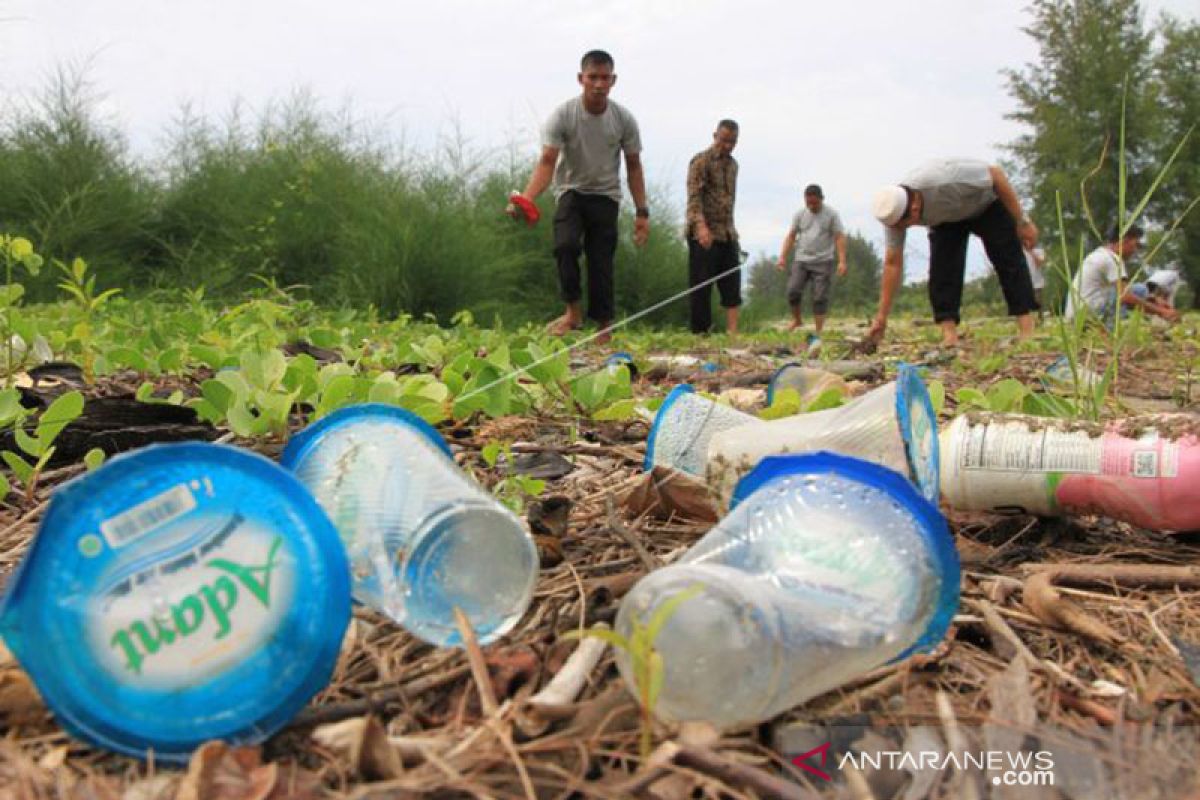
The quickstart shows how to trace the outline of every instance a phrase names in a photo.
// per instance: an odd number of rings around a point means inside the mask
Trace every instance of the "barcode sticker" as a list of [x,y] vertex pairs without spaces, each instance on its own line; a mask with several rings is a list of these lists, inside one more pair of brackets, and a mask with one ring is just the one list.
[[171,521],[196,508],[195,498],[184,483],[173,488],[101,523],[100,530],[111,547],[116,548],[126,545],[154,529]]
[[1154,478],[1158,477],[1158,453],[1154,451],[1135,451],[1133,454],[1133,476],[1140,478]]

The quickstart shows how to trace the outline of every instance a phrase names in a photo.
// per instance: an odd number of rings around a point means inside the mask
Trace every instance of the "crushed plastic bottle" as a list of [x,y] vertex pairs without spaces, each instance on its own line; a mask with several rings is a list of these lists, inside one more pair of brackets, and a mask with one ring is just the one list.
[[[763,721],[888,662],[936,645],[943,638],[958,604],[960,572],[957,554],[944,518],[902,475],[878,465],[829,453],[766,457],[738,486],[733,510],[676,563],[643,577],[622,602],[615,625],[620,634],[631,636],[634,618],[648,621],[656,609],[681,592],[693,591],[666,620],[654,643],[664,662],[665,675],[655,712],[669,720],[705,720],[723,728]],[[629,653],[618,652],[618,666],[631,692],[636,687]]]
[[0,606],[0,631],[63,727],[78,738],[120,753],[182,763],[203,741],[221,739],[236,745],[259,743],[284,725],[330,678],[351,611],[346,557],[331,522],[302,485],[287,470],[256,454],[221,445],[182,443],[150,446],[117,458],[56,490],[41,525]]
[[290,441],[280,460],[307,486],[332,519],[348,552],[354,598],[384,613],[418,637],[437,645],[462,644],[453,608],[463,610],[481,642],[492,642],[514,627],[529,605],[539,566],[536,545],[518,518],[456,466],[444,441],[431,426],[407,410],[380,404],[365,404],[342,408],[302,431]]
[[1157,415],[1121,420],[1105,425],[1010,414],[980,414],[959,417],[941,434],[943,458],[942,489],[948,506],[958,509],[1047,515],[1098,513],[1150,529],[1164,531],[1200,531],[1200,422],[1194,415]]

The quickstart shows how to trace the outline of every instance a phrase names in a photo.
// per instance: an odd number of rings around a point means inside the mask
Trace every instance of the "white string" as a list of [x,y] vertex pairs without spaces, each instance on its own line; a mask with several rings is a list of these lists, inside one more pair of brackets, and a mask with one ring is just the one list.
[[[609,334],[634,321],[697,290],[709,285],[742,268],[740,264],[717,275],[705,280],[658,303],[638,312],[567,347],[565,352],[569,354],[572,350],[585,345],[602,335]],[[457,401],[462,401],[486,391],[500,384],[526,373],[540,365],[560,356],[565,351],[555,350],[554,352],[523,367],[518,368],[499,378],[458,398]]]

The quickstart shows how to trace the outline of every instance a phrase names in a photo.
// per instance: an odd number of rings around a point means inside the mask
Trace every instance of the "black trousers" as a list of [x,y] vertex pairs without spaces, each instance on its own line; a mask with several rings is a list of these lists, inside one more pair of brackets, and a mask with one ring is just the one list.
[[716,281],[722,308],[734,308],[741,305],[741,269],[734,269],[739,263],[739,248],[736,242],[713,242],[710,248],[704,249],[695,238],[688,237],[687,241],[689,253],[689,286],[694,289],[690,294],[690,328],[693,333],[706,333],[712,328],[711,309],[711,282],[698,289],[694,287],[729,270],[733,270]]
[[997,275],[1011,316],[1018,316],[1038,309],[1021,243],[1017,235],[1015,221],[1000,201],[996,200],[979,215],[970,219],[933,226],[929,229],[930,261],[928,293],[936,322],[950,321],[959,322],[969,236],[973,233],[980,238]]
[[578,302],[582,296],[579,257],[586,253],[588,293],[587,312],[591,319],[603,322],[613,321],[615,311],[614,290],[614,257],[617,245],[618,203],[610,197],[568,191],[559,198],[554,218],[554,250],[559,276],[562,299],[568,303]]

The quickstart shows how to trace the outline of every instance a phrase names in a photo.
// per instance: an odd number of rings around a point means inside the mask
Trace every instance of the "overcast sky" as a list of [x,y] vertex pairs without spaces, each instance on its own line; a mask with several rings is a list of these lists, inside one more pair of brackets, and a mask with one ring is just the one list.
[[[1023,3],[1006,0],[842,0],[838,2],[659,0],[481,2],[376,0],[0,0],[0,100],[37,92],[58,65],[88,63],[87,76],[104,98],[103,111],[123,130],[138,153],[154,154],[183,102],[214,121],[229,111],[236,97],[253,109],[303,87],[335,109],[343,103],[416,149],[429,150],[457,124],[474,147],[504,153],[513,141],[533,160],[540,125],[553,106],[580,91],[575,79],[581,52],[601,47],[614,55],[619,79],[612,97],[632,110],[640,123],[648,178],[682,205],[687,164],[692,155],[709,144],[716,119],[730,116],[741,123],[739,196],[736,215],[745,250],[775,254],[807,182],[818,182],[847,225],[881,243],[879,225],[870,217],[869,200],[876,185],[895,180],[926,158],[953,155],[997,159],[1019,129],[1002,118],[1012,108],[1000,70],[1032,61],[1037,52],[1020,28],[1028,20]],[[1197,16],[1197,0],[1154,0],[1142,3],[1153,20],[1163,10],[1182,16]],[[910,237],[909,275],[924,274],[924,236]],[[972,272],[982,270],[982,255],[973,244]]]

